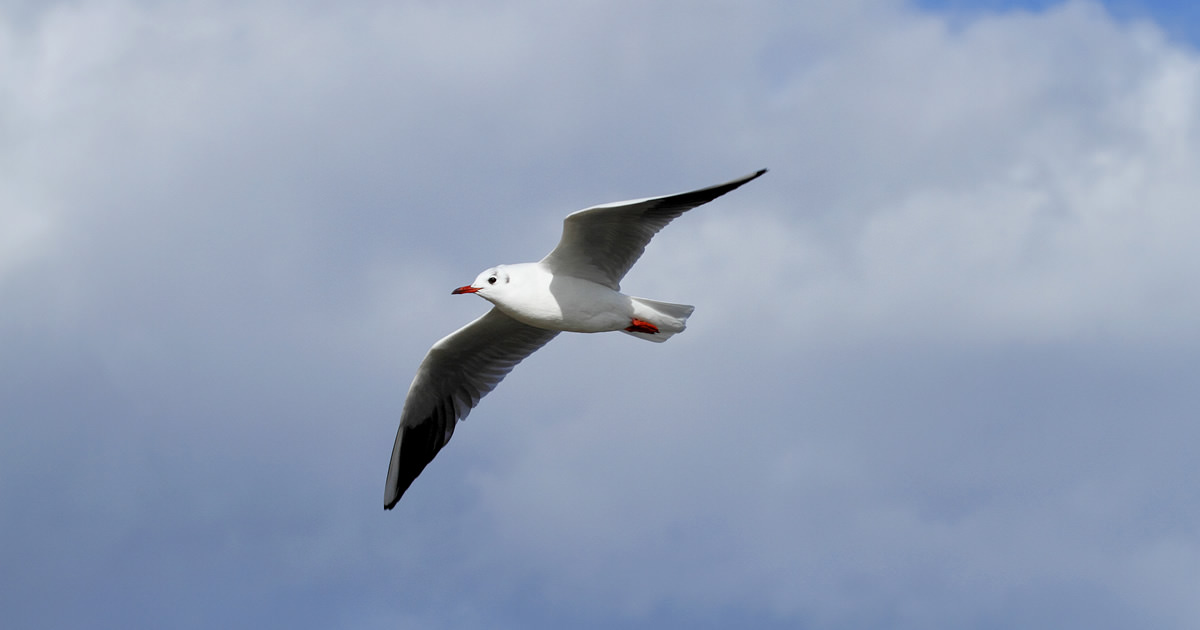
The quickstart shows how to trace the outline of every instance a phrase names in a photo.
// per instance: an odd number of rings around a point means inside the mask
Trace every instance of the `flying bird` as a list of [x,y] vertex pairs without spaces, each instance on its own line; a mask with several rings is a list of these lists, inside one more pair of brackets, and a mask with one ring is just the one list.
[[588,333],[618,331],[659,343],[682,331],[695,307],[628,296],[620,292],[619,284],[654,235],[682,213],[713,200],[766,173],[765,169],[723,184],[678,194],[598,205],[567,215],[559,245],[539,262],[501,265],[482,271],[471,284],[454,289],[451,294],[476,294],[495,305],[487,313],[435,343],[419,366],[404,403],[386,481],[384,508],[390,510],[451,437],[455,427],[517,364],[563,331]]

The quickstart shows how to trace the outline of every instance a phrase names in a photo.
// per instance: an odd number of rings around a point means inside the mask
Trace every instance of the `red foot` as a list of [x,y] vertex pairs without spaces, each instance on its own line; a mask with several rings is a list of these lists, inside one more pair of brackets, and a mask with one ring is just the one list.
[[623,329],[626,331],[654,334],[659,333],[659,329],[654,324],[635,318],[631,319],[631,325]]

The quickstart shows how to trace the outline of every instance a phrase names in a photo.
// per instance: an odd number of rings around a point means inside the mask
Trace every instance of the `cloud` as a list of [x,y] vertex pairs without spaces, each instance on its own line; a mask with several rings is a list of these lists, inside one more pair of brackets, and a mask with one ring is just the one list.
[[[1119,22],[1096,4],[1072,1],[1043,11],[950,17],[893,2],[728,5],[492,4],[472,6],[150,3],[98,0],[24,6],[0,26],[6,68],[0,161],[11,180],[0,192],[0,401],[7,435],[0,446],[1,603],[16,627],[105,623],[199,627],[273,624],[440,627],[682,626],[965,627],[1049,625],[1068,619],[1095,627],[1191,627],[1196,619],[1193,461],[1196,358],[1195,196],[1197,56],[1149,22]],[[588,205],[715,184],[762,166],[771,173],[665,229],[624,283],[631,294],[698,305],[687,332],[661,347],[620,336],[564,336],[522,364],[469,419],[392,514],[378,508],[404,387],[429,344],[482,311],[483,304],[447,294],[490,264],[538,258],[554,245],[562,215]]]

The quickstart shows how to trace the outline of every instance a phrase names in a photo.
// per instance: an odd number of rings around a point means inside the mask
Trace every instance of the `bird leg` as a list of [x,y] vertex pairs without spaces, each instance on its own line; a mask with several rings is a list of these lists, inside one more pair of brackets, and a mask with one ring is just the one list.
[[659,333],[659,329],[653,324],[633,317],[630,325],[623,330],[630,332],[636,332],[654,334]]

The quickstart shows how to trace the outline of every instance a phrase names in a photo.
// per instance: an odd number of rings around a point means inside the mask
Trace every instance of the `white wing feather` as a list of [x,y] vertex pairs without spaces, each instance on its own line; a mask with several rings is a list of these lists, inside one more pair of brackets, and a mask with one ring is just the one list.
[[689,210],[719,197],[762,175],[767,170],[763,170],[726,183],[685,193],[599,205],[572,213],[565,218],[561,240],[554,250],[540,262],[556,275],[561,274],[590,280],[619,291],[620,281],[641,255],[652,237],[672,220]]
[[409,486],[452,436],[457,421],[463,419],[517,364],[551,340],[558,332],[534,327],[518,322],[494,308],[487,313],[434,344],[419,367],[411,385],[404,405],[387,477],[385,492],[385,510],[393,507]]

